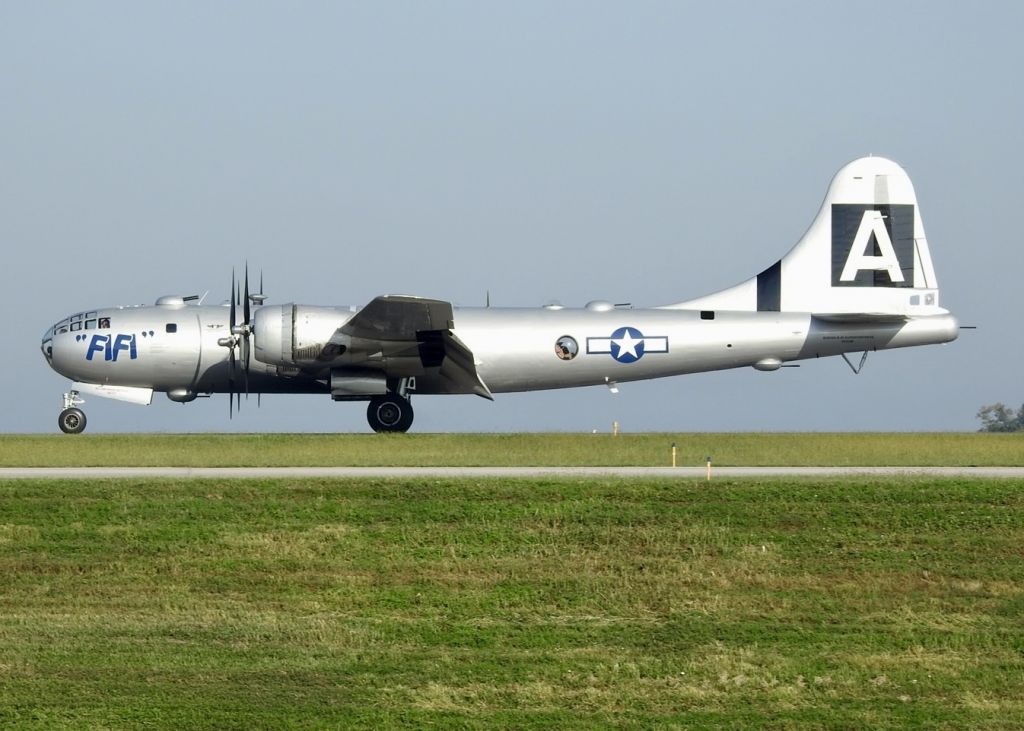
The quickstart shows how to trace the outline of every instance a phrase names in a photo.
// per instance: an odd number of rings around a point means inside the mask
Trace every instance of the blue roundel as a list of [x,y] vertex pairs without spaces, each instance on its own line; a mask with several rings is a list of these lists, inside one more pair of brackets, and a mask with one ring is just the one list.
[[640,359],[644,354],[644,336],[639,330],[629,327],[621,327],[613,332],[611,336],[611,356],[620,363],[631,363]]

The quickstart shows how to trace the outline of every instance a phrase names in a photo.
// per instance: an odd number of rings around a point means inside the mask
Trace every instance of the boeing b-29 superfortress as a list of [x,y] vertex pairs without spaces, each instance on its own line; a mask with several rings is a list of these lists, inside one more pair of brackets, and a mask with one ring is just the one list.
[[266,305],[264,293],[250,293],[247,272],[243,289],[232,281],[232,297],[227,305],[205,306],[192,296],[163,296],[152,306],[114,307],[84,311],[61,320],[43,334],[42,351],[51,368],[73,381],[57,423],[65,433],[84,430],[83,393],[148,405],[157,391],[180,403],[216,393],[229,393],[229,411],[240,392],[324,394],[337,401],[368,401],[368,424],[376,431],[408,431],[413,421],[412,394],[475,394],[491,400],[496,393],[601,385],[739,367],[771,372],[791,361],[953,341],[958,335],[957,319],[940,306],[939,290],[912,183],[900,165],[880,157],[866,157],[844,166],[833,179],[820,211],[803,238],[784,257],[740,285],[704,297],[644,310],[596,300],[581,308],[462,308],[445,301],[409,296],[379,296],[361,309],[294,304]]

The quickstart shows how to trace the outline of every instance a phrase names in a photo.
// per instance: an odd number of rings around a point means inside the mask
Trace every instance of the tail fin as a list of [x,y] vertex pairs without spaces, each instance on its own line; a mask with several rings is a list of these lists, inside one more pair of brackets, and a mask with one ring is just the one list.
[[913,187],[905,171],[895,162],[877,156],[855,160],[841,169],[833,179],[817,216],[801,240],[779,261],[740,285],[700,298],[676,304],[671,308],[758,311],[807,312],[838,319],[899,318],[946,313],[939,305],[938,287]]

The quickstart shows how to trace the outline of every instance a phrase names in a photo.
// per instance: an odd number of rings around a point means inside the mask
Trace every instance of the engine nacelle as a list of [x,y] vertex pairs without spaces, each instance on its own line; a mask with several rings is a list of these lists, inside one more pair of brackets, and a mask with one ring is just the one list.
[[385,374],[380,371],[369,369],[350,368],[346,369],[332,369],[330,376],[330,386],[332,398],[336,400],[343,400],[364,399],[376,395],[386,394],[388,390]]
[[326,345],[336,330],[347,322],[356,313],[348,308],[285,304],[286,305],[263,306],[257,309],[254,315],[253,338],[253,355],[258,361],[271,365],[292,367],[317,363]]

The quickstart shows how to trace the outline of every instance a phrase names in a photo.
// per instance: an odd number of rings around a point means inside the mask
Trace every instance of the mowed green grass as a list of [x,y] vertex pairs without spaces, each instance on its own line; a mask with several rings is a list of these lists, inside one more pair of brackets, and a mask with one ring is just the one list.
[[1024,723],[1024,496],[1021,481],[952,479],[630,481],[594,480],[8,481],[0,485],[0,728],[451,728],[1020,728]]
[[707,456],[721,466],[1015,466],[1024,465],[1024,434],[952,433],[707,433],[685,434],[554,434],[324,434],[58,435],[0,435],[0,466],[335,466],[578,466],[663,466],[671,464],[671,444],[677,444],[679,465],[703,465]]

